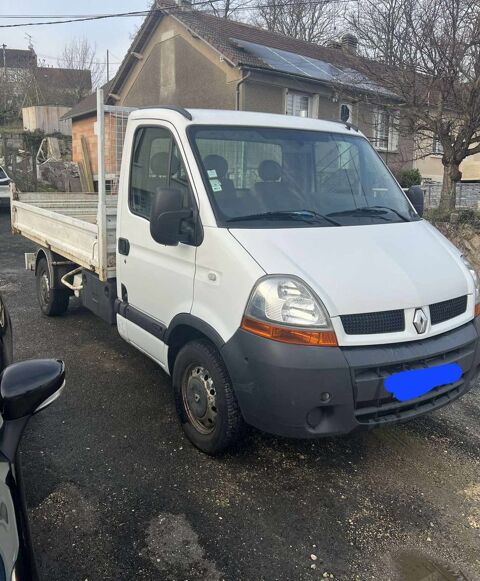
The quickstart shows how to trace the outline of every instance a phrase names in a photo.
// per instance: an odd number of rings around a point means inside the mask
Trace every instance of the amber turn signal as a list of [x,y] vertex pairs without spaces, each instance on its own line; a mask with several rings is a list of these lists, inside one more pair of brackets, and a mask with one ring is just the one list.
[[474,314],[475,312],[475,317],[479,317],[480,315],[480,303],[479,303],[475,305],[475,309]]
[[312,331],[279,326],[268,323],[247,317],[244,317],[241,324],[241,328],[249,332],[262,337],[280,342],[301,345],[308,345],[332,347],[338,346],[336,335],[334,331]]

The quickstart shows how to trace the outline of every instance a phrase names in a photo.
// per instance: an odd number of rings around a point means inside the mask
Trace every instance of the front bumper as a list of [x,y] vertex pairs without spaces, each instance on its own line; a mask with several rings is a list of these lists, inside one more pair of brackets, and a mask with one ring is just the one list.
[[[283,436],[305,438],[348,433],[357,430],[404,421],[437,409],[453,401],[468,391],[474,378],[480,370],[480,323],[477,319],[450,332],[424,340],[378,346],[339,348],[291,345],[265,339],[239,329],[222,349],[222,355],[229,371],[239,404],[246,422],[264,431]],[[454,384],[438,387],[421,397],[405,402],[398,401],[383,388],[384,377],[400,371],[454,362],[461,366],[464,375]]]

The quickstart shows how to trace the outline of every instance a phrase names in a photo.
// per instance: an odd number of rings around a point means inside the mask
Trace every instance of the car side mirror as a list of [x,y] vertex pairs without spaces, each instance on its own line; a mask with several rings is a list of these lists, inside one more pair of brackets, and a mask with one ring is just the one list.
[[65,382],[65,367],[63,362],[58,360],[32,360],[9,365],[2,373],[0,383],[0,401],[2,417],[6,421],[18,419],[26,416],[30,416],[46,407],[56,399],[60,394]]
[[65,384],[65,367],[63,361],[55,360],[32,360],[11,365],[6,368],[0,376],[0,406],[3,423],[1,430],[0,445],[0,452],[13,462],[25,426],[32,415],[45,408],[58,398],[62,391]]
[[419,216],[423,216],[424,212],[424,193],[422,189],[419,185],[413,185],[408,189],[407,194],[408,199],[409,199]]
[[176,246],[180,242],[197,246],[201,243],[199,222],[198,218],[191,209],[183,207],[183,194],[179,190],[172,188],[161,188],[153,197],[150,215],[150,232],[152,237],[157,243],[170,246]]

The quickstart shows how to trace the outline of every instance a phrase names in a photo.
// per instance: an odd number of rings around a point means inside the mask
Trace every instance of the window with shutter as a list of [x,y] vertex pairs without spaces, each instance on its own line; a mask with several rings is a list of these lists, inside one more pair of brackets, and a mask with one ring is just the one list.
[[435,137],[434,135],[433,142],[432,153],[436,155],[442,155],[444,154],[444,150],[443,146],[441,142],[436,135]]
[[290,91],[287,93],[286,106],[286,114],[289,115],[307,117],[310,115],[311,107],[311,97],[307,94],[291,92]]
[[348,122],[352,123],[353,119],[352,118],[353,115],[352,110],[352,105],[349,103],[341,103],[340,108],[340,120],[343,122]]
[[389,151],[394,152],[398,150],[399,142],[399,129],[398,125],[399,121],[399,115],[397,111],[392,111],[382,108],[377,108],[374,112],[374,130],[373,143],[376,148],[381,151]]

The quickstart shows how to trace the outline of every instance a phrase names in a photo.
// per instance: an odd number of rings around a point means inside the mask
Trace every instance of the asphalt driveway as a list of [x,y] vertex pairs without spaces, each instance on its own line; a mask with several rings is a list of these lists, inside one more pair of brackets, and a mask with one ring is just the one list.
[[169,379],[155,364],[122,341],[114,328],[97,319],[74,301],[65,317],[47,319],[41,315],[36,302],[33,273],[23,270],[23,253],[31,249],[28,242],[9,233],[9,215],[0,214],[0,288],[12,313],[16,358],[59,357],[66,361],[68,376],[65,394],[52,407],[33,418],[22,442],[22,456],[30,515],[39,566],[44,580],[109,580],[313,580],[324,579],[361,580],[480,579],[480,391],[477,387],[449,408],[406,425],[348,437],[315,441],[290,441],[253,432],[241,451],[216,460],[201,454],[186,441],[177,422]]

